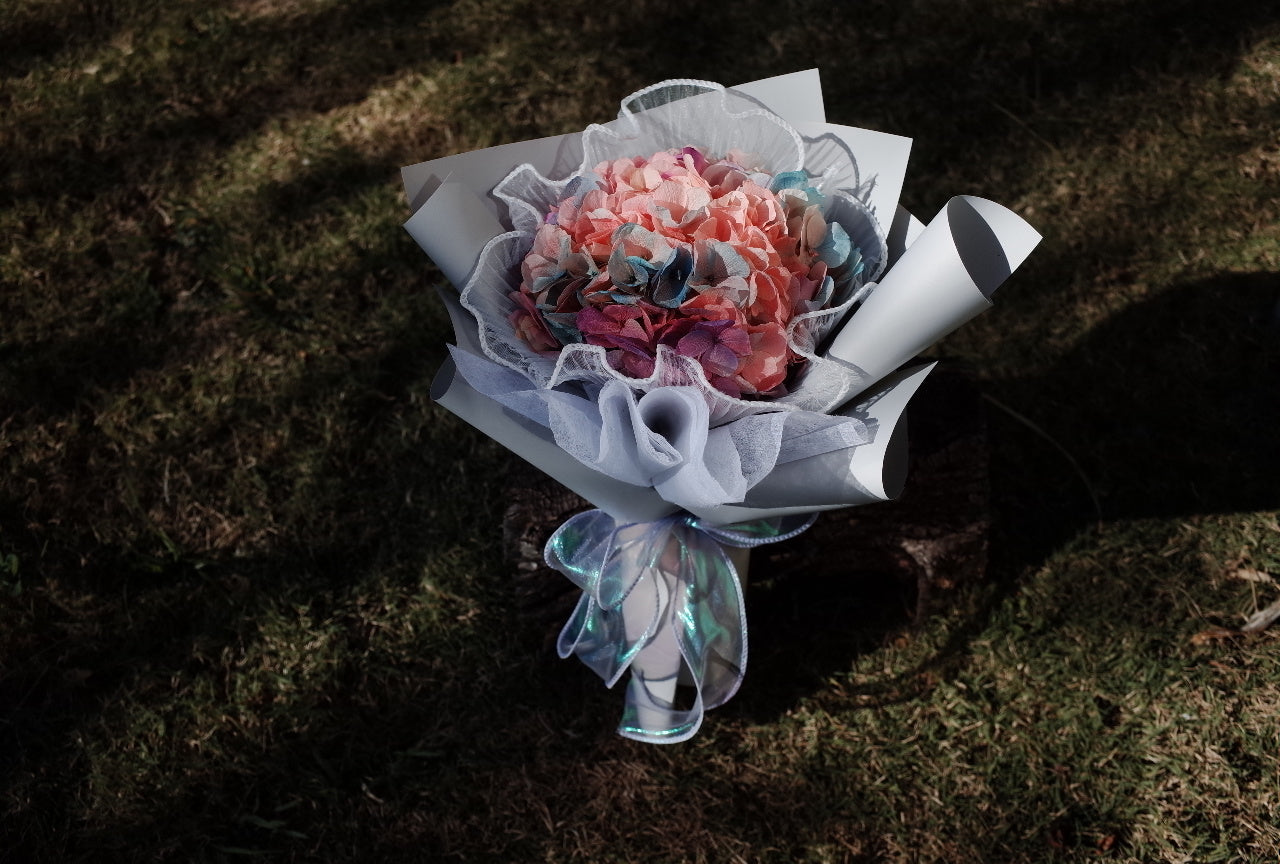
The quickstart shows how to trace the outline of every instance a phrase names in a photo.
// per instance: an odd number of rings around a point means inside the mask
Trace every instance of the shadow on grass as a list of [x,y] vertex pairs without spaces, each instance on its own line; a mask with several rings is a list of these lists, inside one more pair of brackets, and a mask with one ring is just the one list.
[[[171,181],[201,167],[201,158],[226,150],[270,121],[296,113],[323,112],[362,99],[375,84],[455,50],[458,46],[425,42],[418,26],[445,5],[444,1],[426,4],[399,0],[369,0],[356,4],[327,4],[314,12],[237,19],[194,3],[186,13],[176,6],[151,23],[168,27],[162,50],[170,59],[159,68],[129,68],[109,81],[91,77],[61,84],[76,95],[76,122],[59,123],[62,118],[27,109],[15,114],[12,134],[23,143],[22,171],[13,176],[8,191],[15,199],[53,200],[64,195],[85,202],[116,188]],[[24,32],[39,33],[61,26],[65,18],[84,23],[85,16],[67,14],[67,4],[49,4],[38,13],[29,10],[23,21]],[[147,107],[138,117],[123,113]]]
[[162,339],[156,338],[156,320],[161,317],[161,299],[154,291],[144,288],[131,295],[118,297],[119,302],[111,303],[100,321],[80,333],[32,342],[0,344],[0,393],[25,408],[28,422],[66,414],[96,391],[112,391],[123,386],[136,371],[159,364],[167,351]]
[[991,389],[1012,404],[1034,404],[1057,442],[1079,462],[1079,474],[1048,442],[997,409],[992,417],[1002,417],[994,470],[1007,538],[1022,564],[1034,563],[1087,523],[1092,515],[1086,482],[1093,487],[1106,520],[1153,518],[1280,508],[1280,455],[1273,444],[1280,419],[1280,273],[1229,273],[1174,286],[1145,301],[1136,303],[1099,325],[1043,377],[995,382]]
[[[223,550],[187,548],[171,559],[96,540],[92,524],[65,527],[49,554],[24,524],[71,518],[54,510],[27,513],[15,488],[4,519],[27,559],[49,563],[41,630],[9,635],[1,691],[7,854],[46,860],[90,860],[99,852],[159,860],[206,855],[211,844],[304,857],[323,848],[334,861],[428,854],[546,858],[558,823],[582,826],[584,848],[603,851],[622,811],[632,827],[617,849],[639,853],[645,840],[678,857],[682,841],[730,844],[735,835],[798,855],[837,824],[839,811],[802,813],[812,778],[757,779],[735,766],[681,766],[684,750],[649,752],[612,737],[619,698],[579,669],[523,655],[541,634],[521,630],[466,647],[429,642],[382,649],[352,596],[366,580],[391,572],[385,600],[412,593],[424,560],[469,532],[470,566],[497,566],[476,536],[497,536],[496,459],[476,455],[485,445],[434,415],[443,432],[410,446],[399,423],[424,410],[411,399],[424,389],[427,321],[413,315],[376,350],[307,375],[300,387],[269,397],[317,425],[302,435],[317,483],[301,502],[281,491],[300,478],[266,466],[281,532],[264,555],[243,559]],[[1171,76],[1187,87],[1231,69],[1246,33],[1277,20],[1272,3],[1251,3],[1224,10],[1193,3],[1051,4],[979,27],[963,13],[916,21],[891,2],[831,13],[828,4],[795,4],[795,10],[823,11],[819,23],[779,33],[780,47],[742,60],[739,45],[759,40],[750,14],[734,15],[707,52],[696,29],[670,34],[660,14],[618,46],[637,85],[670,75],[749,77],[822,62],[832,117],[918,135],[927,177],[951,161],[971,177],[982,170],[984,150],[1015,150],[1030,134],[1004,113],[1041,100],[1061,99],[1061,126],[1050,116],[1035,133],[1059,144],[1075,133],[1069,108],[1143,90],[1154,77]],[[1277,507],[1275,273],[1225,275],[1170,289],[1106,321],[1046,374],[991,383],[999,398],[1071,418],[1052,427],[1096,487],[1109,520]],[[47,153],[25,153],[17,197],[93,197],[130,187],[191,152],[220,154],[265,123],[291,111],[324,111],[358,98],[375,83],[454,46],[405,36],[428,13],[419,3],[389,2],[327,7],[311,16],[255,23],[201,36],[180,49],[169,79],[154,86],[155,118],[98,148],[64,140]],[[782,585],[748,599],[773,613],[755,616],[755,652],[739,710],[749,718],[776,719],[906,622],[901,592],[830,582]],[[998,571],[1016,575],[1092,523],[1093,509],[1076,473],[1042,439],[1007,417],[995,425]],[[135,341],[108,331],[159,328],[153,309],[82,336],[9,347],[2,359],[26,378],[15,392],[34,421],[47,422],[98,390],[119,394],[137,369],[163,365],[162,334]],[[334,627],[344,660],[322,684],[297,696],[264,689],[239,706],[227,689],[260,625],[304,606]],[[345,159],[330,172],[263,189],[256,204],[288,221],[363,192],[395,166]],[[275,71],[247,72],[235,95],[165,107],[167,85],[236,79],[247,60],[277,56]],[[55,55],[51,27],[77,5],[59,3],[22,21],[23,70]],[[145,778],[88,774],[105,747],[157,748],[139,761]],[[943,648],[939,662],[956,662],[1011,584],[1001,584]],[[501,579],[479,571],[461,599],[432,601],[458,619],[505,588]],[[227,717],[194,722],[174,688],[213,687],[202,707],[228,702]],[[901,675],[868,695],[886,701],[921,692]],[[94,464],[74,458],[63,471],[129,471],[128,461]],[[133,810],[113,811],[111,782],[130,786]],[[104,517],[135,520],[141,546],[157,546],[140,513]],[[96,90],[98,106],[123,98],[129,81]],[[181,438],[160,445],[180,460],[194,444]],[[900,63],[858,65],[878,52],[896,52]],[[499,610],[480,613],[485,626],[507,631]],[[697,804],[671,816],[668,799],[683,795]],[[354,54],[380,58],[346,75]],[[328,397],[348,389],[359,395],[343,407]],[[332,276],[356,284],[371,274],[356,270]],[[264,307],[253,312],[274,327],[279,310]],[[333,445],[318,430],[323,418],[338,432]],[[31,115],[27,131],[38,136],[47,118]],[[310,32],[322,47],[297,42],[296,32]],[[132,744],[115,738],[150,729]],[[77,516],[98,511],[76,499]]]
[[43,64],[52,64],[59,53],[71,47],[93,44],[105,44],[114,32],[118,18],[109,4],[101,5],[83,0],[44,0],[23,4],[18,10],[6,10],[9,17],[0,34],[0,71],[11,77],[21,77]]
[[[411,435],[441,418],[416,396],[426,388],[419,338],[434,329],[411,316],[387,350],[366,356],[341,369],[319,368],[283,398],[299,412],[327,416],[344,430],[329,449],[302,430],[298,444],[316,448],[315,468],[343,479],[308,489],[305,509],[316,520],[296,519],[266,557],[192,549],[163,554],[153,536],[123,547],[91,543],[88,526],[69,525],[53,533],[53,549],[22,548],[26,592],[3,601],[8,610],[41,619],[5,636],[0,692],[0,860],[90,860],[101,854],[132,856],[145,847],[162,856],[200,861],[213,848],[297,848],[299,837],[263,826],[279,821],[278,806],[306,801],[294,819],[341,822],[352,800],[369,800],[413,765],[438,764],[422,752],[438,745],[447,756],[465,744],[452,738],[456,720],[477,715],[493,696],[469,686],[486,659],[427,640],[379,638],[388,619],[422,631],[440,615],[466,614],[464,600],[423,589],[419,581],[438,555],[456,555],[458,568],[478,567],[469,528],[494,521],[480,477],[473,506],[440,507],[437,458],[496,477],[469,437],[427,432],[419,452]],[[253,667],[302,646],[289,644],[288,633],[332,650],[318,685],[298,685],[286,668],[262,677]],[[356,859],[373,838],[349,824],[344,836],[308,828],[312,839]],[[118,808],[107,788],[135,783],[142,798],[164,806]],[[298,479],[282,474],[276,504],[282,512],[298,506],[286,489]],[[126,742],[82,750],[105,730],[125,734]],[[329,399],[338,387],[357,390],[342,412]],[[442,653],[471,670],[460,674],[441,670]],[[177,453],[198,449],[198,443],[179,439],[163,443]],[[420,607],[397,618],[395,605]],[[143,499],[143,513],[160,502]]]
[[[1093,493],[1107,521],[1157,519],[1280,509],[1280,454],[1273,445],[1280,418],[1280,273],[1230,273],[1172,287],[1151,300],[1132,306],[1096,328],[1044,378],[993,382],[991,389],[1014,404],[1036,404],[1041,415],[1062,409],[1050,426],[1063,439],[1054,443],[998,408],[990,408],[994,481],[993,582],[931,661],[858,692],[880,705],[922,694],[930,680],[963,663],[969,641],[985,628],[989,614],[1018,586],[1014,578],[1096,524]],[[846,581],[795,579],[749,598],[754,611],[752,668],[738,707],[757,719],[775,718],[867,651],[910,629],[911,590],[892,580],[852,576]],[[1059,443],[1077,459],[1079,472],[1057,448]]]

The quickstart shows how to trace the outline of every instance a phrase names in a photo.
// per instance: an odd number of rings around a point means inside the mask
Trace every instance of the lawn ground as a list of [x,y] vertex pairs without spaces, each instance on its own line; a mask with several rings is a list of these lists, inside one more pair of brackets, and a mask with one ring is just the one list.
[[[0,862],[200,861],[889,862],[1273,862],[1280,859],[1280,636],[1236,631],[1280,593],[1280,11],[1263,0],[953,0],[739,3],[724,15],[658,0],[613,7],[583,1],[7,0],[0,8],[0,824]],[[993,518],[989,571],[919,626],[855,581],[815,603],[799,584],[748,592],[752,658],[744,689],[685,746],[649,747],[614,736],[619,700],[578,664],[556,661],[542,622],[522,612],[499,550],[506,454],[428,400],[450,327],[431,290],[440,278],[405,233],[398,167],[430,157],[579,128],[613,116],[626,93],[672,76],[739,82],[820,66],[830,119],[915,138],[903,204],[926,220],[953,194],[980,194],[1014,207],[1046,236],[988,313],[937,347],[937,355],[974,370],[989,400]]]

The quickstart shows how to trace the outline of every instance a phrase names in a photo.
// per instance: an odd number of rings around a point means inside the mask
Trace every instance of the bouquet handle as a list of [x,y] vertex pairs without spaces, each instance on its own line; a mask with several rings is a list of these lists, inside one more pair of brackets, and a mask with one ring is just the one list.
[[[696,734],[706,710],[722,704],[735,694],[746,671],[747,633],[739,567],[751,547],[792,538],[812,525],[814,516],[784,517],[721,527],[705,526],[688,513],[650,522],[619,524],[608,514],[595,509],[570,518],[551,536],[546,548],[546,562],[584,590],[578,604],[562,631],[557,646],[561,658],[575,655],[611,687],[630,670],[631,674],[619,735],[653,743],[678,743]],[[677,685],[685,674],[695,693],[691,707],[677,708]]]

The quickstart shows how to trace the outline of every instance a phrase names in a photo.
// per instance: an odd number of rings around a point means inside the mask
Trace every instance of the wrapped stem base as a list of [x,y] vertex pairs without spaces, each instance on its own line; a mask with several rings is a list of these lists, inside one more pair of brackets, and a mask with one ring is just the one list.
[[[746,671],[747,636],[741,584],[735,563],[725,548],[745,549],[794,537],[812,525],[813,516],[785,517],[722,527],[706,527],[687,513],[652,522],[620,524],[603,511],[591,510],[568,519],[552,536],[546,546],[546,563],[566,576],[584,592],[559,637],[557,649],[562,659],[575,655],[611,687],[631,670],[619,735],[653,743],[674,743],[688,739],[699,729],[705,710],[722,704],[735,694]],[[674,697],[681,673],[687,673],[695,693],[690,709],[677,708]]]

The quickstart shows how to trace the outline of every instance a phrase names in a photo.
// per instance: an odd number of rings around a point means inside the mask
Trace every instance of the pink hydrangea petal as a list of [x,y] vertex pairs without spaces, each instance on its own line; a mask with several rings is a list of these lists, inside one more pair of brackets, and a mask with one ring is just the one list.
[[714,336],[703,328],[696,328],[681,338],[677,344],[677,349],[681,355],[696,358],[700,357],[706,352],[712,348],[715,343]]
[[719,334],[718,345],[726,348],[738,357],[748,356],[752,349],[751,337],[746,331],[737,327],[728,327]]
[[784,382],[787,374],[788,350],[784,331],[778,324],[766,324],[750,329],[752,348],[751,353],[738,370],[738,374],[755,393],[763,393],[774,389]]
[[699,358],[704,369],[713,376],[731,376],[738,368],[741,361],[740,355],[724,344],[715,344]]

